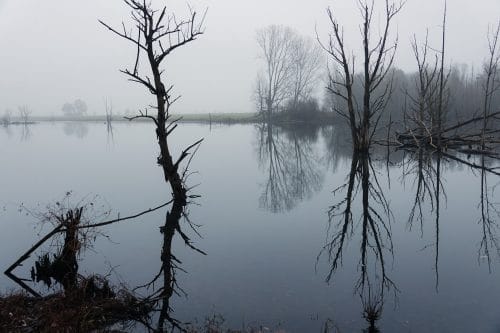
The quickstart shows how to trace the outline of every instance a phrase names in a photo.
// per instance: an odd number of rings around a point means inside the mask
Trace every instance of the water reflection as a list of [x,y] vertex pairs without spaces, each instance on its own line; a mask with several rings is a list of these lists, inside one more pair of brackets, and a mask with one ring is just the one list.
[[[332,282],[336,272],[341,266],[344,252],[350,240],[359,239],[360,243],[360,258],[358,264],[359,276],[354,285],[354,292],[358,294],[362,301],[364,318],[369,322],[369,332],[377,332],[375,322],[381,318],[386,291],[393,292],[395,296],[398,290],[395,284],[387,272],[387,259],[393,256],[393,250],[391,226],[393,218],[389,203],[385,196],[385,192],[378,180],[369,154],[353,153],[350,170],[346,182],[334,190],[335,197],[341,197],[330,208],[328,212],[329,220],[329,234],[328,241],[321,251],[329,257],[330,267],[327,277],[327,282]],[[357,199],[361,199],[361,208],[357,209]]]
[[433,247],[435,251],[434,269],[436,276],[436,291],[438,291],[439,281],[439,263],[440,225],[442,200],[447,201],[446,189],[442,177],[443,169],[469,168],[474,172],[479,174],[480,181],[479,202],[477,206],[480,215],[478,221],[481,227],[481,238],[478,253],[478,261],[486,261],[491,274],[491,256],[492,252],[500,256],[500,248],[497,237],[499,229],[500,212],[497,203],[490,199],[494,194],[495,186],[488,186],[488,178],[500,176],[493,166],[494,160],[484,155],[472,160],[470,155],[464,159],[459,155],[446,152],[425,150],[419,146],[412,150],[406,150],[407,157],[402,166],[404,183],[409,180],[415,187],[414,199],[410,211],[408,219],[408,228],[411,232],[415,222],[419,224],[421,238],[424,233],[424,221],[431,220],[434,224],[434,242],[425,246],[424,249]]
[[[194,246],[189,236],[181,229],[181,220],[196,231],[196,226],[189,220],[187,205],[174,200],[134,215],[98,222],[102,218],[109,217],[110,209],[95,215],[94,202],[78,203],[73,209],[68,206],[70,191],[62,200],[46,206],[47,210],[42,212],[32,211],[24,207],[20,208],[38,219],[40,223],[50,223],[55,227],[29,249],[7,269],[6,274],[21,287],[40,300],[58,297],[62,297],[60,306],[68,306],[69,311],[78,310],[78,306],[91,307],[104,306],[99,315],[104,321],[94,323],[94,328],[105,328],[121,322],[125,325],[136,322],[155,332],[170,332],[176,329],[185,332],[185,324],[174,318],[171,304],[172,296],[185,294],[177,282],[176,275],[178,271],[182,271],[181,262],[174,254],[172,242],[176,234],[180,236],[186,246],[202,254],[206,253]],[[165,221],[159,230],[163,237],[161,248],[161,266],[158,272],[149,283],[137,287],[132,290],[121,289],[117,293],[106,276],[95,274],[83,277],[79,272],[79,263],[83,258],[84,250],[92,247],[97,235],[102,235],[101,227],[136,218],[162,208],[170,204],[171,208],[166,214]],[[13,272],[29,259],[31,255],[40,251],[44,244],[50,244],[47,250],[38,256],[30,270],[31,279],[20,278]],[[35,283],[43,283],[54,291],[43,299]],[[86,320],[93,321],[93,317],[88,314],[82,314],[89,318],[78,318],[72,327],[77,330],[81,329],[79,320],[86,324]],[[145,291],[146,297],[138,297],[136,290]],[[60,296],[57,292],[60,285],[65,295]],[[75,304],[72,297],[78,298],[79,302]],[[108,304],[112,308],[105,308]]]
[[480,200],[479,204],[481,213],[479,221],[481,226],[482,236],[478,253],[478,259],[481,260],[485,259],[487,263],[489,271],[491,274],[492,266],[491,253],[496,252],[497,256],[500,257],[500,246],[497,235],[499,230],[498,222],[500,219],[500,211],[498,207],[498,203],[491,200],[494,195],[495,188],[488,185],[489,180],[488,177],[489,174],[486,165],[486,157],[482,156],[481,159],[481,164],[482,168],[480,172],[481,181]]
[[28,141],[31,137],[31,129],[29,124],[22,124],[21,127],[21,141]]
[[[410,210],[407,222],[407,227],[409,231],[413,230],[415,222],[419,224],[420,236],[423,239],[424,231],[424,224],[427,214],[434,215],[434,242],[425,246],[424,249],[433,247],[435,250],[434,262],[435,280],[435,288],[438,292],[439,282],[439,243],[440,221],[441,197],[446,198],[446,194],[441,177],[442,171],[442,153],[439,151],[430,151],[418,146],[415,150],[407,150],[407,157],[402,164],[403,176],[403,182],[410,181],[415,188],[414,198]],[[430,212],[426,212],[426,207],[429,207]]]
[[319,160],[315,153],[314,145],[317,141],[319,128],[314,126],[283,127],[267,123],[257,124],[258,136],[257,156],[260,168],[265,170],[266,178],[260,198],[260,206],[272,212],[279,212],[288,211],[295,207],[299,202],[310,197],[322,188],[323,172],[320,167]]
[[88,133],[89,129],[88,128],[88,124],[87,124],[83,122],[65,122],[64,125],[63,130],[66,136],[74,136],[80,139],[82,139],[86,137]]
[[12,129],[10,125],[6,124],[2,124],[1,128],[4,130],[8,138],[11,138],[13,134],[12,133]]
[[[254,151],[228,155],[232,157],[258,153],[260,170],[265,170],[266,184],[257,192],[267,199],[265,208],[274,212],[283,212],[295,207],[296,216],[312,217],[308,227],[315,232],[291,231],[276,215],[277,237],[268,243],[266,238],[260,239],[256,255],[251,251],[257,247],[245,230],[254,226],[236,225],[233,220],[217,226],[220,207],[203,207],[210,237],[204,245],[214,255],[190,267],[191,261],[181,263],[176,239],[192,244],[186,234],[190,234],[188,208],[171,202],[165,215],[154,218],[161,230],[141,224],[136,230],[153,229],[154,235],[137,241],[149,242],[155,238],[153,257],[162,261],[135,262],[129,270],[153,271],[147,277],[130,274],[130,286],[148,284],[138,289],[141,303],[149,306],[149,319],[146,323],[151,331],[167,331],[187,326],[177,319],[193,319],[212,314],[211,303],[219,308],[231,327],[237,327],[240,316],[248,314],[253,323],[283,318],[285,310],[276,310],[276,304],[293,313],[294,304],[305,304],[318,315],[317,323],[312,323],[303,317],[291,315],[282,320],[282,327],[295,331],[304,331],[303,326],[318,324],[330,314],[341,320],[336,325],[325,325],[325,331],[357,332],[408,331],[400,327],[409,320],[408,329],[426,331],[438,331],[447,324],[426,324],[421,322],[435,320],[424,310],[428,302],[433,302],[430,312],[436,313],[449,323],[456,305],[450,306],[450,295],[457,302],[465,303],[459,311],[471,311],[476,320],[487,316],[474,311],[476,294],[480,301],[491,302],[498,291],[486,273],[494,270],[499,252],[498,227],[499,216],[495,190],[498,180],[496,161],[486,157],[474,158],[465,155],[419,149],[392,152],[387,159],[387,147],[375,147],[370,155],[354,155],[348,142],[344,141],[342,128],[328,127],[317,129],[301,128],[298,132],[288,127],[272,125],[258,125],[258,144]],[[64,246],[34,264],[33,279],[43,282],[43,267],[52,268],[54,262],[67,261],[70,268],[79,266],[81,258],[61,260]],[[319,247],[324,246],[323,259],[329,259],[328,271],[315,276],[311,266]],[[52,287],[61,280],[63,290],[71,285],[73,271],[64,278],[52,275]],[[300,201],[316,195],[325,179],[329,179],[320,198],[298,207]],[[242,264],[249,268],[222,278],[219,273],[220,267],[228,267],[237,272]],[[263,298],[248,299],[247,287],[252,290],[266,289]],[[259,304],[263,310],[254,316],[242,303]],[[220,173],[227,179],[240,176],[231,173],[232,169],[222,167]],[[266,259],[268,254],[284,253],[281,262]],[[324,242],[323,232],[327,221],[330,226],[328,244]],[[179,301],[185,286],[191,297],[187,302]],[[392,309],[393,294],[400,302],[402,308]],[[199,269],[184,281],[183,268],[191,271]],[[279,285],[287,285],[286,297],[280,296]],[[28,284],[37,292],[41,291],[32,282],[22,279],[22,283]],[[241,212],[233,207],[226,207],[233,217]],[[468,191],[457,185],[465,177]],[[416,315],[408,314],[408,307],[423,312]],[[485,319],[485,326],[491,327],[496,319]],[[333,285],[329,287],[320,280],[326,276]],[[464,275],[455,274],[453,264],[463,271]],[[254,127],[247,127],[247,134],[255,135]],[[214,285],[214,291],[206,292],[206,284]],[[480,296],[486,289],[490,291],[492,297]],[[251,253],[247,262],[239,253]],[[303,239],[304,243],[289,245],[296,239]],[[126,249],[129,245],[123,242],[116,247]],[[273,272],[274,268],[284,271],[283,276]],[[476,270],[476,255],[482,269]],[[230,295],[219,292],[225,288],[231,291]],[[464,242],[459,244],[455,237],[463,237]],[[60,244],[64,244],[65,235],[61,233]],[[226,303],[239,304],[235,310]],[[236,189],[232,196],[247,189]],[[216,190],[211,195],[224,197]],[[265,304],[264,298],[276,300]],[[326,175],[326,166],[333,171]],[[255,233],[263,231],[260,224]],[[269,191],[273,187],[284,191]],[[209,282],[198,284],[203,278]]]
[[176,319],[173,314],[174,310],[171,305],[172,296],[176,295],[178,296],[187,295],[182,288],[178,285],[176,276],[178,271],[184,271],[181,266],[182,262],[174,255],[172,244],[175,234],[179,235],[185,244],[193,250],[202,254],[206,253],[194,246],[190,238],[183,230],[180,223],[183,219],[194,231],[197,226],[192,223],[188,216],[187,206],[179,202],[174,201],[171,210],[167,212],[164,225],[160,227],[160,232],[163,237],[163,243],[161,249],[161,266],[158,272],[149,283],[134,289],[138,290],[140,289],[153,290],[146,299],[148,303],[152,304],[154,309],[159,313],[155,332],[170,332],[176,329],[183,331],[185,330],[184,323]]

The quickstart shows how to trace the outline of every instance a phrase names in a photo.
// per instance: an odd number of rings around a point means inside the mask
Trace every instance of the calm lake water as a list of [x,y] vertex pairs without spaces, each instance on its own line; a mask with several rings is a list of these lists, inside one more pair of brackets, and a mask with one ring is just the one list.
[[[190,166],[191,193],[201,195],[189,207],[189,217],[200,237],[185,223],[183,230],[207,256],[191,250],[176,234],[172,249],[183,270],[177,273],[178,284],[188,296],[172,296],[173,316],[183,321],[200,321],[214,314],[222,314],[227,327],[235,328],[264,326],[273,329],[281,327],[288,332],[324,332],[362,332],[369,327],[362,310],[370,304],[383,311],[376,325],[381,332],[500,332],[500,270],[498,250],[494,243],[498,237],[495,188],[500,178],[458,162],[456,158],[478,165],[482,161],[462,156],[392,152],[388,160],[385,148],[377,148],[371,156],[353,156],[349,149],[348,132],[333,128],[313,129],[309,128],[289,129],[251,125],[214,126],[182,124],[171,138],[176,156],[183,147],[201,137],[205,139]],[[60,200],[70,190],[75,203],[98,195],[96,209],[112,209],[111,217],[131,215],[170,200],[169,189],[156,162],[157,147],[152,126],[144,123],[115,123],[111,137],[102,123],[40,123],[25,129],[19,125],[0,129],[0,254],[0,267],[3,271],[51,228],[43,227],[24,209],[19,210],[21,203],[35,213]],[[159,272],[163,235],[158,231],[165,218],[166,209],[102,228],[103,233],[81,257],[80,274],[100,273],[131,288],[148,282]],[[19,288],[3,274],[0,278],[0,292]],[[15,271],[20,277],[28,277],[31,260]],[[488,161],[485,166],[491,170],[495,165]],[[46,287],[34,286],[43,293]]]

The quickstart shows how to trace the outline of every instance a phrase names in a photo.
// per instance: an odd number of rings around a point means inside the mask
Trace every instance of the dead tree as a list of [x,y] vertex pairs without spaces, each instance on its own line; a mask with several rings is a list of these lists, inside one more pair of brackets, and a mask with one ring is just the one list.
[[[384,21],[384,26],[381,34],[372,46],[371,40],[374,3],[367,0],[358,0],[362,21],[361,29],[363,48],[363,76],[362,80],[363,92],[363,101],[360,108],[355,100],[353,90],[355,75],[355,61],[354,56],[349,56],[345,46],[343,30],[339,24],[332,10],[328,7],[327,12],[332,30],[326,43],[321,43],[324,50],[328,53],[334,68],[329,71],[329,80],[328,89],[330,93],[341,100],[345,107],[334,110],[347,120],[350,127],[354,149],[358,151],[368,151],[381,114],[384,109],[392,89],[390,80],[388,80],[394,57],[398,39],[392,42],[388,39],[393,18],[402,8],[403,2],[396,3],[389,0],[385,0]],[[376,89],[379,93],[375,94]]]
[[[134,116],[126,119],[149,118],[156,124],[156,134],[160,151],[160,155],[157,160],[162,167],[165,181],[171,185],[174,199],[185,205],[187,201],[187,190],[184,183],[185,172],[181,174],[179,170],[179,165],[202,140],[197,141],[184,149],[177,160],[173,159],[168,142],[168,137],[177,126],[177,120],[171,120],[170,108],[180,97],[172,97],[173,86],[166,87],[162,80],[163,71],[162,66],[167,56],[177,49],[193,41],[203,33],[203,26],[205,15],[198,19],[197,12],[190,9],[190,16],[186,19],[179,20],[173,13],[168,13],[165,5],[161,10],[156,10],[145,0],[124,0],[125,4],[131,9],[131,16],[134,26],[132,30],[128,30],[122,22],[123,30],[118,30],[99,20],[101,24],[120,37],[132,43],[137,50],[135,63],[132,69],[121,70],[132,81],[144,85],[156,98],[156,104],[152,107],[157,111],[155,116],[149,113],[147,109]],[[139,73],[141,55],[146,55],[152,77]],[[132,31],[136,29],[137,35]]]
[[500,24],[488,34],[489,55],[483,66],[482,104],[472,116],[467,119],[461,120],[454,125],[450,125],[446,118],[449,91],[448,84],[449,76],[451,72],[445,73],[444,64],[445,40],[446,6],[445,2],[441,50],[436,53],[434,64],[430,65],[427,60],[427,49],[431,49],[428,45],[426,40],[420,52],[416,45],[416,40],[412,44],[418,67],[417,92],[416,96],[410,96],[413,106],[413,113],[406,116],[412,121],[409,128],[403,133],[398,134],[398,142],[405,148],[424,147],[437,150],[446,150],[453,149],[463,153],[484,155],[492,157],[498,154],[491,149],[488,144],[500,144],[497,134],[500,130],[495,127],[491,128],[491,121],[500,117],[500,111],[492,109],[495,94],[500,88],[498,80],[498,72],[500,61],[500,48],[498,42],[500,31]]
[[412,112],[405,117],[411,122],[409,123],[417,129],[417,133],[410,132],[419,136],[424,136],[428,133],[432,133],[436,123],[435,112],[438,98],[437,94],[439,90],[438,87],[439,83],[438,79],[439,77],[438,56],[434,54],[434,61],[429,63],[429,52],[430,48],[428,42],[428,35],[427,33],[424,44],[419,48],[415,35],[413,38],[412,45],[413,52],[417,63],[418,72],[415,82],[416,92],[415,96],[407,95],[412,104],[409,108]]

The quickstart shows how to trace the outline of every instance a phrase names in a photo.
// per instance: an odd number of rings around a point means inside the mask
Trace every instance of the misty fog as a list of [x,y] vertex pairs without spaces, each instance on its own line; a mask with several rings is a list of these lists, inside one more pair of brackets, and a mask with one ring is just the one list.
[[[1,52],[0,71],[0,113],[7,109],[16,110],[19,105],[28,105],[35,115],[60,115],[63,103],[81,99],[88,104],[88,114],[104,114],[104,99],[112,100],[116,112],[135,111],[151,102],[140,86],[126,81],[119,71],[134,62],[134,50],[125,42],[117,39],[98,23],[98,18],[119,26],[122,20],[127,24],[128,13],[121,1],[29,0],[0,0],[0,48]],[[241,1],[227,0],[195,0],[188,3],[200,13],[207,9],[205,34],[188,48],[179,49],[168,59],[166,81],[175,85],[175,93],[183,96],[173,111],[180,113],[253,112],[254,108],[251,97],[257,71],[261,65],[258,56],[259,52],[256,40],[256,30],[270,24],[279,24],[291,27],[305,36],[325,38],[329,28],[325,10],[329,5],[336,13],[340,22],[344,27],[348,46],[356,51],[359,44],[359,14],[351,0],[337,1],[322,0],[313,2],[272,0]],[[496,0],[484,0],[477,2],[454,0],[448,2],[447,42],[447,65],[462,64],[479,68],[487,52],[486,36],[489,24],[495,24],[500,14],[500,3]],[[395,20],[395,30],[400,37],[395,66],[406,71],[416,70],[410,47],[410,39],[414,33],[421,40],[428,28],[431,44],[438,45],[443,4],[432,0],[410,0]],[[175,0],[169,2],[170,8],[180,16],[187,12],[187,2]]]

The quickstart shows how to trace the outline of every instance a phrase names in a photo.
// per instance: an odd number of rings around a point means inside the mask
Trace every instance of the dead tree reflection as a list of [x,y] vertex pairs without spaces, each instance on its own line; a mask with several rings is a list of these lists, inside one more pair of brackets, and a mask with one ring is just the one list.
[[378,292],[373,293],[371,289],[371,285],[368,285],[367,292],[363,295],[361,295],[361,300],[363,307],[363,317],[369,326],[362,332],[371,333],[379,333],[380,331],[376,325],[381,318],[383,310],[384,302],[383,296],[383,292]]
[[415,193],[414,198],[407,221],[407,226],[410,231],[414,228],[414,222],[418,222],[421,237],[424,238],[424,225],[427,215],[427,209],[429,209],[434,221],[434,241],[430,244],[425,245],[423,249],[434,248],[435,250],[434,260],[435,282],[435,288],[438,292],[439,282],[439,256],[441,199],[447,200],[442,177],[442,166],[443,156],[442,152],[438,150],[432,151],[421,146],[417,146],[414,150],[405,150],[407,155],[403,163],[403,183],[410,179],[415,189]]
[[314,151],[314,145],[317,141],[319,128],[315,127],[307,128],[286,128],[267,123],[258,124],[258,160],[261,168],[266,170],[266,178],[260,198],[260,206],[275,213],[292,210],[300,201],[308,198],[321,189],[323,175],[319,167],[319,160]]
[[[386,292],[393,292],[395,297],[398,291],[397,287],[393,281],[388,275],[386,265],[388,257],[393,257],[393,250],[391,226],[393,216],[381,185],[374,170],[369,154],[353,153],[350,171],[346,182],[334,190],[334,194],[338,195],[343,192],[343,199],[331,206],[328,213],[329,217],[329,236],[327,244],[323,247],[322,252],[327,254],[331,264],[326,281],[331,282],[336,272],[342,263],[344,251],[349,241],[355,237],[357,232],[360,231],[360,256],[358,267],[360,275],[354,286],[354,292],[360,295],[364,309],[364,316],[370,325],[368,332],[376,332],[375,322],[380,318]],[[355,216],[355,208],[361,195],[361,212],[359,218]]]
[[410,211],[407,223],[408,229],[412,230],[415,222],[418,222],[420,229],[421,236],[423,236],[423,227],[425,215],[425,205],[428,200],[432,212],[434,211],[435,201],[435,195],[437,187],[436,182],[437,171],[434,162],[433,155],[427,150],[420,147],[417,150],[408,152],[409,156],[406,162],[403,166],[403,177],[404,181],[408,177],[414,176],[412,183],[415,188],[415,196]]
[[173,307],[171,306],[172,296],[176,295],[179,296],[186,295],[185,291],[177,284],[177,273],[180,271],[185,272],[181,266],[182,262],[173,254],[173,240],[175,235],[178,234],[186,245],[197,252],[204,254],[206,253],[194,246],[190,238],[181,228],[181,221],[186,221],[189,226],[198,234],[196,230],[197,225],[193,224],[189,218],[186,206],[174,200],[171,208],[166,215],[165,224],[160,227],[160,232],[163,236],[163,242],[161,252],[161,266],[157,275],[147,284],[136,288],[136,290],[143,289],[152,290],[152,293],[144,300],[153,306],[159,314],[157,326],[154,332],[170,332],[177,328],[180,331],[185,331],[184,324],[173,316]]
[[481,182],[480,203],[479,203],[481,214],[479,222],[481,226],[482,236],[478,253],[478,260],[485,259],[488,265],[489,272],[491,273],[491,253],[496,252],[497,256],[500,257],[500,244],[497,235],[499,229],[498,220],[500,220],[500,211],[498,207],[498,203],[492,201],[491,198],[495,189],[496,188],[488,186],[488,168],[486,165],[486,156],[481,156],[481,164],[482,168],[480,172]]
[[470,159],[470,155],[466,160],[460,155],[437,150],[433,151],[418,146],[413,150],[406,150],[407,156],[404,162],[403,182],[413,175],[413,183],[415,187],[415,196],[408,219],[408,229],[412,229],[415,222],[419,222],[421,237],[423,237],[423,229],[427,214],[430,213],[434,222],[435,236],[434,242],[425,246],[424,249],[435,247],[435,260],[434,267],[436,274],[436,290],[438,290],[439,282],[439,253],[441,205],[443,198],[446,203],[447,197],[442,176],[443,168],[457,166],[464,166],[479,174],[481,182],[480,189],[480,199],[478,205],[480,212],[479,222],[482,234],[478,252],[478,260],[487,262],[489,270],[491,271],[491,254],[495,252],[500,256],[500,244],[497,236],[499,229],[498,221],[500,217],[500,211],[497,203],[491,200],[496,187],[488,185],[488,177],[499,177],[498,167],[490,165],[496,160],[484,155],[477,157],[479,161]]

